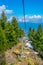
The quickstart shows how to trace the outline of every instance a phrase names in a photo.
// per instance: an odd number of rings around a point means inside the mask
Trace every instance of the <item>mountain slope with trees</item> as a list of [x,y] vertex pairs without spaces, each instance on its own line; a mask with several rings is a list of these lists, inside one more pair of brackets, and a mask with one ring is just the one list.
[[39,25],[37,30],[30,28],[29,31],[28,36],[32,42],[33,47],[35,51],[37,51],[42,58],[43,58],[43,30],[41,25]]
[[[13,16],[11,21],[8,21],[7,17],[3,11],[0,17],[0,57],[1,55],[3,59],[3,57],[6,58],[2,55],[4,55],[4,51],[8,50],[6,49],[11,49],[12,47],[12,46],[16,45],[19,41],[19,39],[18,38],[22,36],[23,34],[24,36],[24,31],[21,29],[20,28],[18,25],[18,23],[15,17],[14,18]],[[3,65],[5,65],[4,62],[5,64],[4,60],[0,63]]]

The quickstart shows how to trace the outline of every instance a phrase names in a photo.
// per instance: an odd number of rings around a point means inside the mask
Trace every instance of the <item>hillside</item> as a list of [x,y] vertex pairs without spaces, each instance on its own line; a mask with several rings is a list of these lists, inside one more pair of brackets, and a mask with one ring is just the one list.
[[35,51],[31,51],[28,49],[24,49],[24,57],[21,57],[21,48],[20,48],[22,43],[19,43],[17,46],[13,47],[11,48],[13,49],[10,49],[5,52],[6,64],[9,65],[43,65],[43,60],[41,60],[41,58],[37,56],[34,52]]

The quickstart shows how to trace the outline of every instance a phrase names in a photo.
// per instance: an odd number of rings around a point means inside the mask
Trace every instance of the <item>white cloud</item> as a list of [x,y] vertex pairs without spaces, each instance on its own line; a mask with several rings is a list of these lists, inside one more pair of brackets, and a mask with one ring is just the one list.
[[13,10],[11,10],[7,9],[7,6],[6,5],[2,5],[1,7],[0,5],[0,14],[1,14],[3,10],[6,14],[12,14],[13,12]]
[[10,14],[14,12],[11,10],[5,10],[6,15],[7,14]]
[[[28,22],[33,21],[34,22],[43,21],[43,16],[39,15],[35,15],[31,16],[25,15],[25,22]],[[24,17],[22,16],[20,17],[18,17],[18,21],[23,22],[24,22]]]
[[11,21],[13,16],[12,16],[8,18],[8,21]]
[[[25,22],[35,22],[33,23],[43,22],[43,16],[39,15],[35,15],[31,16],[25,15]],[[16,16],[18,17],[14,16],[17,20],[19,22],[24,22],[24,17],[22,16]],[[8,21],[11,21],[13,16],[10,16],[8,19]]]
[[3,5],[1,6],[0,7],[0,11],[2,11],[6,9],[6,7],[7,6]]
[[30,19],[39,19],[43,16],[37,15],[32,15],[34,16],[29,16]]

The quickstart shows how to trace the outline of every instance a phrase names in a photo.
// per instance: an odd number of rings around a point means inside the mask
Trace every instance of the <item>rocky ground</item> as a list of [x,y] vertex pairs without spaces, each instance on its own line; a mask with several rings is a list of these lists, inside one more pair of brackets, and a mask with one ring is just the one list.
[[6,64],[9,65],[11,64],[16,65],[43,65],[43,60],[41,60],[41,58],[37,56],[34,52],[35,51],[31,51],[27,49],[24,49],[24,57],[21,57],[21,47],[20,49],[21,45],[16,45],[18,46],[11,48],[13,49],[10,49],[5,52]]

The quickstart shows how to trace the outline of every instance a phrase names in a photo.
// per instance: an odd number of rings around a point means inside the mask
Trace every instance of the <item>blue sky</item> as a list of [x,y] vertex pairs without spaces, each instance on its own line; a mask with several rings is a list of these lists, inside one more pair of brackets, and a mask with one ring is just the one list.
[[[42,22],[43,23],[43,0],[24,0],[24,3],[25,3],[25,22],[31,23],[30,27],[37,28],[38,24],[42,24],[42,26],[43,26]],[[3,10],[8,17],[8,20],[11,20],[12,19],[12,16],[15,16],[19,22],[24,22],[24,17],[23,16],[22,0],[0,0],[0,15],[2,13]],[[21,25],[21,29],[23,25],[20,24]],[[26,26],[29,28],[29,25]],[[33,23],[36,23],[35,25]],[[39,23],[37,24],[37,23]],[[32,25],[33,25],[33,26]]]
[[[28,15],[43,15],[43,0],[24,0],[25,2],[25,14]],[[12,15],[16,16],[20,16],[23,15],[22,6],[22,0],[0,0],[0,6],[4,5],[8,8],[7,9],[13,10],[13,11]]]

